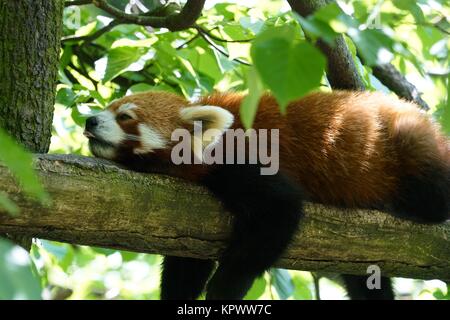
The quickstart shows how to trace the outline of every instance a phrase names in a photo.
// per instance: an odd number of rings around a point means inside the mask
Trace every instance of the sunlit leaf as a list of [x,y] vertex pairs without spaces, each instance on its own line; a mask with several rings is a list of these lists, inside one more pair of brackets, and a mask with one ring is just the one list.
[[261,276],[254,281],[252,286],[246,295],[244,299],[247,300],[255,300],[261,297],[264,292],[265,292],[266,286],[266,280]]
[[310,288],[309,287],[309,282],[305,279],[302,277],[298,276],[294,276],[292,279],[295,288],[293,294],[294,299],[299,300],[312,300],[313,296]]
[[422,10],[419,5],[418,5],[416,0],[393,0],[393,3],[397,8],[409,11],[414,17],[416,21],[417,22],[422,24],[425,19],[424,15],[422,11]]
[[311,38],[315,39],[320,38],[330,44],[332,44],[334,40],[338,34],[326,23],[320,20],[316,19],[312,16],[305,18],[299,15],[295,15],[305,33]]
[[45,191],[40,182],[32,166],[32,158],[31,154],[24,150],[24,148],[17,143],[0,128],[0,162],[2,162],[18,180],[23,191],[29,195],[36,198],[43,203],[50,201],[49,195]]
[[129,88],[126,94],[128,95],[137,93],[141,92],[152,91],[166,91],[175,93],[175,90],[170,86],[163,84],[158,85],[154,86],[144,83],[139,83],[134,85]]
[[447,78],[447,96],[446,101],[439,105],[437,110],[436,112],[440,114],[440,115],[439,119],[443,129],[448,136],[450,136],[450,74]]
[[119,75],[127,70],[132,64],[136,62],[140,59],[142,54],[142,50],[138,47],[119,47],[109,50],[107,55],[107,59],[105,71],[102,79],[104,83],[113,79]]
[[296,39],[296,29],[292,27],[286,26],[266,30],[257,36],[252,45],[251,52],[254,64],[263,82],[273,93],[277,99],[283,112],[285,111],[288,103],[293,100],[301,97],[312,90],[319,87],[324,70],[326,61],[321,52],[310,44],[305,42],[301,42]]
[[358,27],[358,22],[348,15],[344,13],[337,3],[332,2],[327,5],[317,10],[314,14],[314,18],[321,21],[327,23],[331,27],[337,32],[345,32],[349,28],[354,27],[352,28]]
[[358,53],[363,57],[364,63],[370,66],[390,62],[394,56],[392,52],[394,43],[392,39],[382,32],[380,30],[370,29],[363,30],[361,31],[357,29],[350,29],[348,33],[354,42],[358,49]]
[[240,108],[240,117],[243,124],[246,129],[251,128],[256,114],[259,101],[261,96],[263,92],[263,86],[255,69],[256,68],[250,68],[247,74],[247,83],[249,90],[247,95],[244,99]]

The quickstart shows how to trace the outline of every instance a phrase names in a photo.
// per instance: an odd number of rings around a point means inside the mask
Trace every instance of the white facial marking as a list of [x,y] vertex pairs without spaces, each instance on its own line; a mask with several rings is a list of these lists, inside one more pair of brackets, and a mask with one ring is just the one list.
[[[181,109],[180,114],[181,118],[186,122],[194,124],[194,135],[192,138],[192,145],[194,153],[198,156],[200,155],[204,147],[211,146],[215,144],[226,130],[230,128],[234,120],[234,116],[227,110],[217,106],[206,105],[204,106],[198,106],[188,107]],[[201,132],[199,136],[198,132],[199,129]]]
[[208,105],[203,106],[199,106],[187,107],[181,109],[180,114],[182,119],[188,122],[200,121],[204,122],[202,127],[205,129],[216,129],[222,132],[226,130],[232,125],[234,120],[234,116],[227,110],[221,107]]
[[96,116],[98,120],[98,125],[95,130],[95,135],[97,135],[104,140],[116,145],[121,143],[125,137],[125,133],[117,123],[115,119],[115,115],[109,110],[105,110],[105,111],[98,113]]
[[97,157],[107,159],[114,159],[115,155],[115,150],[113,147],[105,146],[97,144],[94,143],[89,145],[90,148],[92,153]]
[[117,113],[124,113],[130,116],[134,119],[137,119],[137,117],[136,115],[132,110],[138,107],[133,103],[126,103],[122,105],[117,109]]
[[122,105],[117,109],[118,113],[137,108],[137,107],[138,106],[133,103],[126,103]]
[[145,124],[139,124],[138,127],[140,134],[141,147],[134,149],[134,154],[143,154],[151,152],[157,149],[164,149],[167,144],[167,140],[159,133],[154,129]]

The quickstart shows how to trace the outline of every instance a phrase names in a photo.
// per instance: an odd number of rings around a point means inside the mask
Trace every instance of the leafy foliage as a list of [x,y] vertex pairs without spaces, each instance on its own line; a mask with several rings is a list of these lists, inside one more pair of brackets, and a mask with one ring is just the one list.
[[16,246],[10,242],[2,239],[0,239],[0,299],[40,299],[42,290],[38,277],[32,273],[31,262],[26,251],[18,246]]
[[281,109],[283,113],[286,111],[287,105],[290,101],[301,97],[310,91],[319,87],[325,66],[325,59],[320,51],[310,44],[304,41],[297,41],[296,36],[300,34],[297,29],[290,26],[269,28],[257,36],[253,42],[251,52],[255,66],[262,80],[274,94],[280,104]]
[[[319,37],[330,44],[337,35],[344,35],[362,79],[369,90],[390,91],[372,74],[372,67],[378,63],[390,62],[423,92],[423,97],[431,107],[431,112],[450,134],[450,125],[448,37],[450,11],[444,0],[346,1],[342,0],[332,3],[306,18],[293,14],[285,1],[261,0],[253,7],[247,6],[244,1],[222,2],[206,8],[197,22],[199,27],[176,32],[129,24],[119,25],[100,35],[99,32],[112,23],[114,18],[92,5],[65,8],[64,35],[60,62],[51,152],[88,154],[87,142],[81,133],[86,115],[97,112],[116,99],[129,94],[150,90],[163,90],[178,93],[189,99],[217,90],[249,91],[241,110],[241,119],[246,127],[250,127],[257,112],[257,100],[267,90],[272,91],[284,112],[289,101],[317,89],[330,90],[324,74],[325,58],[306,38],[316,41]],[[32,246],[32,257],[43,286],[45,298],[105,299],[120,299],[137,298],[154,299],[158,297],[159,269],[160,257],[106,249],[92,248],[46,241],[40,241]],[[246,299],[311,299],[315,297],[313,279],[309,273],[283,270],[273,270],[255,282]],[[0,157],[22,181],[37,181],[24,164],[32,161],[25,155],[0,132],[0,144],[9,154],[0,153]],[[423,283],[408,287],[402,280],[397,280],[397,288],[407,287],[410,296],[416,297],[448,299],[448,287],[440,283]],[[321,281],[322,298],[343,298],[342,289],[330,281]],[[150,12],[164,13],[178,8],[177,3],[165,8],[156,0],[140,0]],[[127,0],[111,0],[110,3],[123,10],[138,10]],[[0,192],[0,204],[14,213],[15,205]],[[29,193],[45,198],[37,184],[26,182],[31,188]],[[0,244],[0,270],[3,258],[12,247]],[[18,277],[9,272],[7,277]]]
[[[0,162],[4,164],[17,179],[19,181],[20,185],[24,192],[44,203],[49,202],[49,197],[41,185],[37,176],[32,167],[32,156],[27,152],[0,128],[0,144],[2,147],[0,154]],[[19,208],[4,193],[0,191],[0,206],[11,214],[16,214],[19,212]]]

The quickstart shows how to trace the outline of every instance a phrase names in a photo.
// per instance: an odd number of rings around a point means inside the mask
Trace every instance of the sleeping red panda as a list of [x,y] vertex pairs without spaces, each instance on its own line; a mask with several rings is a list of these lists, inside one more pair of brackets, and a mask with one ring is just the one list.
[[224,143],[226,130],[243,128],[239,115],[239,108],[244,96],[236,93],[212,94],[192,104],[174,94],[163,92],[149,92],[128,96],[114,102],[104,111],[87,119],[85,134],[88,138],[91,151],[96,156],[113,160],[135,171],[166,173],[205,185],[234,216],[234,226],[229,245],[219,260],[219,266],[208,282],[215,264],[211,261],[190,258],[164,257],[161,292],[162,299],[194,299],[202,293],[207,281],[206,298],[211,299],[242,299],[252,284],[253,280],[274,264],[288,244],[299,223],[303,199],[336,206],[383,209],[403,218],[425,223],[438,223],[449,219],[450,197],[450,143],[431,119],[420,112],[414,104],[378,93],[341,91],[335,91],[330,93],[320,92],[313,93],[289,104],[286,115],[281,115],[276,100],[268,94],[261,98],[253,125],[253,129],[279,129],[279,172],[273,175],[260,175],[261,164],[173,164],[171,152],[177,142],[171,139],[172,132],[180,127],[194,132],[194,121],[202,122],[204,130],[215,129],[215,137],[204,138],[201,144]]

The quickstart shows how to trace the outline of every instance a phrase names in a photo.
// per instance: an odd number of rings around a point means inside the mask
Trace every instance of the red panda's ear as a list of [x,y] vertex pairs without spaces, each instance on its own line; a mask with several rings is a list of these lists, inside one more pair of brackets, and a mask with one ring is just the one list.
[[234,116],[227,110],[221,107],[215,106],[205,105],[203,106],[196,106],[181,108],[180,113],[181,119],[186,123],[193,124],[196,122],[201,122],[202,124],[203,131],[210,129],[215,129],[223,132],[229,128],[230,128],[234,120]]
[[200,137],[196,136],[195,131],[192,137],[192,147],[195,155],[201,159],[202,149],[214,142],[215,143],[218,139],[226,130],[230,128],[234,120],[234,115],[225,109],[217,106],[203,105],[205,106],[195,106],[182,108],[180,111],[180,117],[184,123],[192,125],[192,129],[201,125],[201,130],[202,134]]

